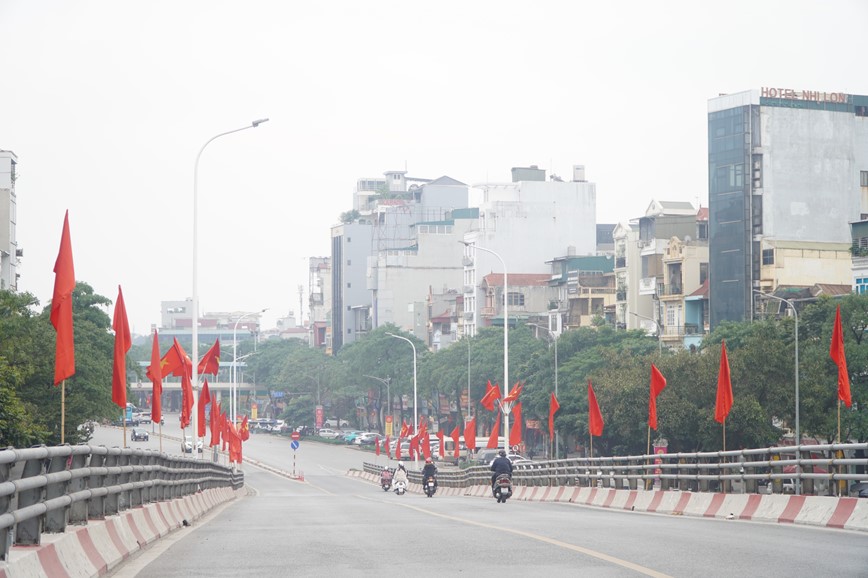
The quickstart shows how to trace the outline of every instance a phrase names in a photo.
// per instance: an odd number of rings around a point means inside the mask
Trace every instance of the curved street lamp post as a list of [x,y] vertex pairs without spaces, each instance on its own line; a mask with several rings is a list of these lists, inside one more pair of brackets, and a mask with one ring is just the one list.
[[[198,384],[198,324],[199,320],[198,299],[198,173],[199,161],[206,147],[215,140],[221,137],[251,128],[255,128],[270,119],[257,119],[247,126],[217,134],[206,141],[197,154],[194,165],[193,202],[193,245],[192,280],[192,345],[191,349],[192,373],[191,378],[193,390],[193,405],[191,411],[191,416],[193,447],[197,445],[196,440],[201,439],[198,437],[197,424]],[[193,451],[194,456],[198,453]]]
[[[413,352],[413,376],[414,398],[414,432],[418,427],[418,410],[417,387],[417,355],[415,345],[410,339],[391,333],[385,333],[389,336],[406,341],[411,345]],[[415,457],[415,464],[418,470],[418,452]]]
[[[800,426],[800,411],[799,374],[799,348],[798,315],[797,310],[794,303],[790,300],[766,293],[753,289],[752,291],[757,294],[766,298],[773,299],[784,303],[792,309],[794,318],[794,351],[795,365],[794,372],[795,406],[795,422],[794,443],[796,451],[796,461],[798,462],[799,456],[799,447],[801,443]],[[798,463],[795,466],[794,489],[794,495],[800,495],[800,468]]]

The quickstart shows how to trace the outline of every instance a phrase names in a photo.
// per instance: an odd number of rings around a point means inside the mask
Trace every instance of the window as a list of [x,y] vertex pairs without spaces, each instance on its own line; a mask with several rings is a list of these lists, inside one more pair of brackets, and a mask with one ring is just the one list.
[[348,282],[347,284],[347,288],[350,289],[351,287],[351,282]]
[[525,297],[522,293],[514,292],[509,292],[507,296],[507,302],[508,306],[519,306],[523,307],[525,304]]
[[352,262],[349,258],[347,261],[347,266],[351,266],[352,264]]
[[764,249],[762,252],[762,265],[773,265],[775,261],[774,260],[774,249]]
[[860,171],[860,186],[863,187],[868,187],[868,171]]

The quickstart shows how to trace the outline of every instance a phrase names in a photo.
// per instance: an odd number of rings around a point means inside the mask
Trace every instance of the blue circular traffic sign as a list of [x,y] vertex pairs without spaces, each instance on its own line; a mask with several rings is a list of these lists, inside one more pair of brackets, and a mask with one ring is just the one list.
[[300,444],[299,443],[298,441],[293,440],[290,445],[293,450],[297,450],[298,449]]

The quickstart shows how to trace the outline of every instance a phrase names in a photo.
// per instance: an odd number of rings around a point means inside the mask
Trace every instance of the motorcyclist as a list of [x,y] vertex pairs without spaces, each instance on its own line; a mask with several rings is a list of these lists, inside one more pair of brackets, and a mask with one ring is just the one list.
[[510,480],[513,472],[513,466],[511,461],[507,458],[505,450],[500,450],[498,453],[498,457],[492,461],[490,468],[493,473],[491,479],[492,491],[494,491],[496,478],[500,475],[503,474],[509,475]]
[[435,489],[437,488],[437,476],[436,478],[437,470],[436,466],[430,457],[425,459],[425,464],[422,470],[422,476],[423,484],[430,477],[434,479]]
[[397,467],[394,473],[393,478],[393,486],[397,485],[398,482],[403,482],[406,486],[408,482],[408,475],[403,462],[398,462]]
[[381,485],[386,486],[391,485],[393,475],[391,470],[387,467],[381,471]]

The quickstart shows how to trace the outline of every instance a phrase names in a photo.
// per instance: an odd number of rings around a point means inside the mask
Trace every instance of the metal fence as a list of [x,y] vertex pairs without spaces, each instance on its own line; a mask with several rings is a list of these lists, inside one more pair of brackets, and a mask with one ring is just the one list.
[[[617,489],[652,488],[701,492],[794,493],[813,495],[846,496],[851,482],[868,481],[868,443],[845,444],[809,445],[711,452],[654,454],[620,457],[574,458],[560,460],[519,462],[514,465],[513,482],[518,485],[537,486],[593,486]],[[441,469],[438,473],[438,484],[448,487],[465,487],[491,483],[489,465],[471,465],[464,469]],[[384,468],[380,465],[364,463],[364,471],[377,474]],[[409,472],[410,481],[421,482],[420,472]]]
[[53,447],[40,446],[27,449],[8,448],[0,451],[0,560],[5,560],[12,545],[39,545],[42,532],[63,533],[68,525],[84,525],[90,520],[100,520],[131,508],[154,502],[175,499],[207,489],[223,487],[242,488],[244,481],[243,474],[214,463],[168,455],[151,450],[111,448],[84,445],[72,446],[66,445]]

